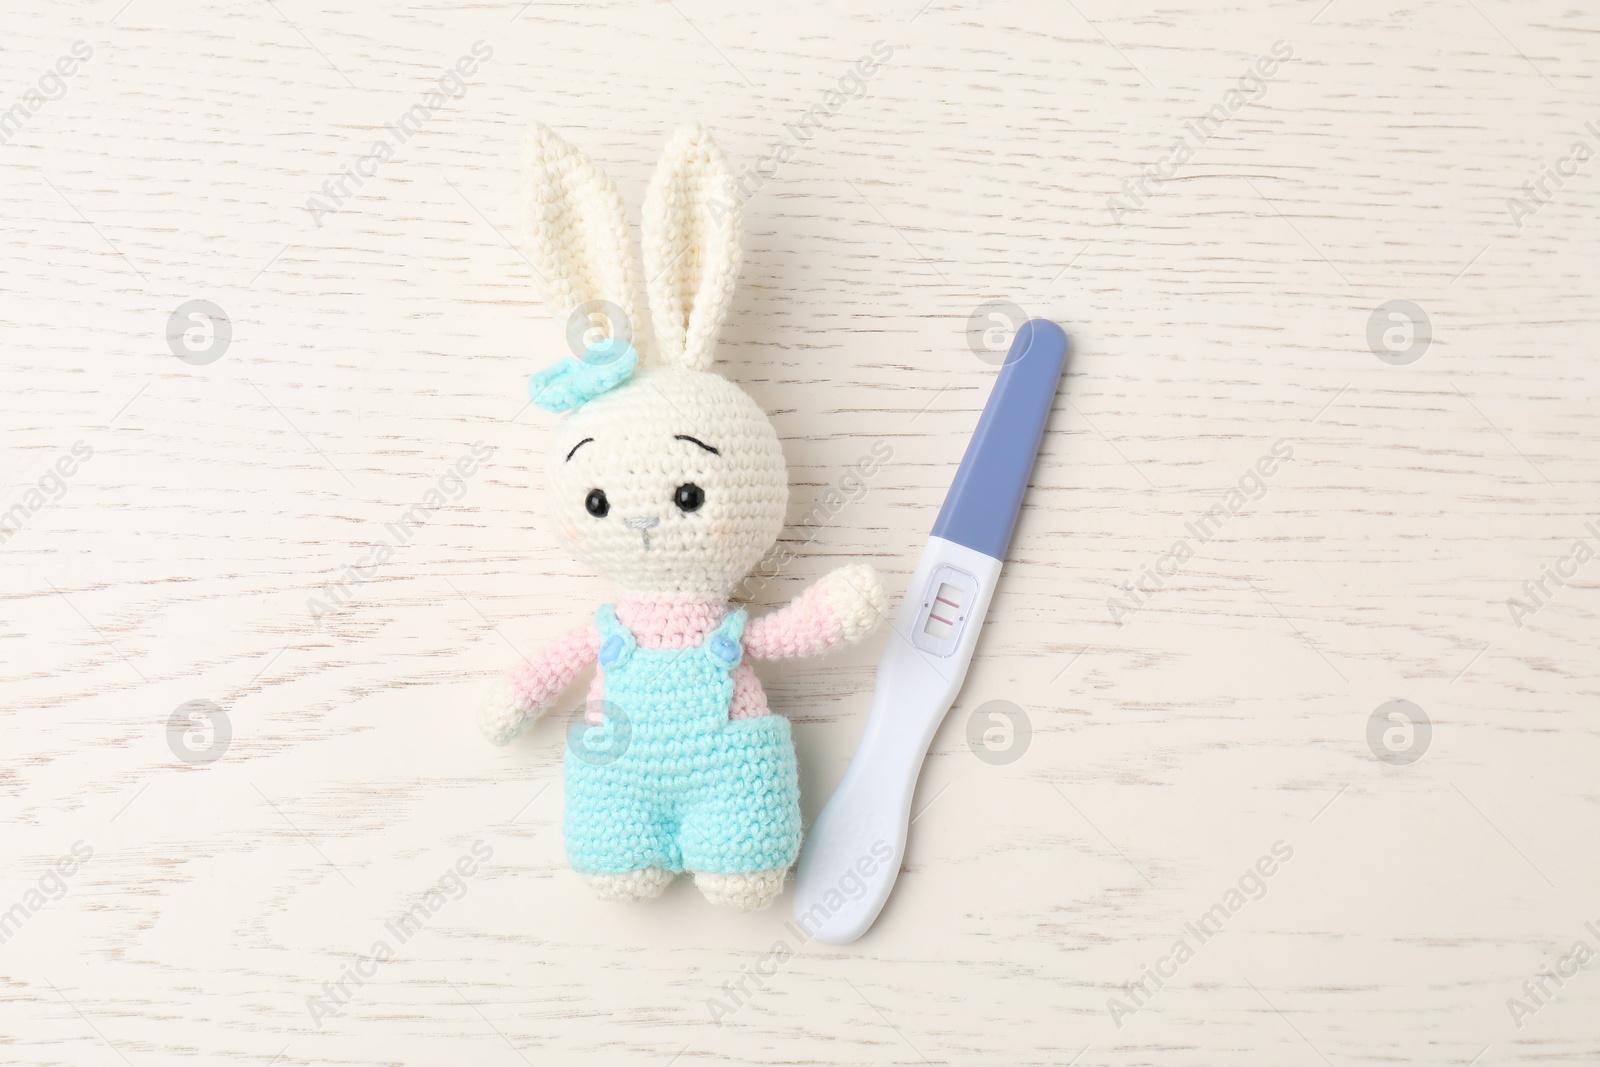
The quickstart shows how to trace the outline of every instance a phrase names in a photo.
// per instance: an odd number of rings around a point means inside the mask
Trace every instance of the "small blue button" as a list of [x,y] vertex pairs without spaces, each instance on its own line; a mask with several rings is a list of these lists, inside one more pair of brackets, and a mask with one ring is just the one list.
[[712,636],[708,644],[709,650],[713,656],[725,664],[732,665],[739,659],[741,652],[739,645],[724,634],[717,634]]
[[624,639],[619,635],[611,635],[603,644],[599,652],[599,661],[602,666],[608,666],[616,662],[621,656],[625,646]]

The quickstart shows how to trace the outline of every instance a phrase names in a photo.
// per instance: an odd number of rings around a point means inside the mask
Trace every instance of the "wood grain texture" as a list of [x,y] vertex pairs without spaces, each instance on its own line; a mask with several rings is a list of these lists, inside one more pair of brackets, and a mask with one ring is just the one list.
[[[1578,164],[1525,219],[1506,204],[1584,141],[1600,155],[1600,16],[1572,3],[1430,0],[1399,10],[1364,0],[1174,6],[1103,0],[926,4],[462,3],[342,10],[306,0],[237,3],[102,0],[6,7],[1,114],[81,39],[94,54],[0,146],[8,240],[0,264],[2,514],[46,478],[50,499],[1,545],[0,908],[24,907],[0,948],[0,1059],[26,1065],[575,1063],[1240,1065],[1577,1063],[1600,1057],[1600,963],[1576,971],[1519,1027],[1506,1002],[1581,940],[1600,953],[1600,733],[1595,724],[1600,563],[1587,562],[1519,627],[1507,609],[1597,518],[1600,157]],[[852,947],[797,944],[781,907],[754,917],[713,911],[686,885],[637,910],[597,903],[563,863],[557,717],[502,751],[483,745],[470,721],[483,682],[580,619],[606,591],[553,544],[537,500],[547,417],[521,408],[525,377],[561,346],[519,251],[517,144],[535,115],[591,153],[616,179],[633,213],[670,127],[702,119],[741,169],[794,148],[747,204],[746,260],[722,366],[772,412],[792,468],[792,563],[756,599],[778,605],[842,560],[874,561],[898,597],[994,375],[966,339],[973,311],[998,299],[1066,324],[1075,352],[979,655],[926,765],[905,873],[878,927]],[[808,817],[843,771],[863,724],[881,637],[827,661],[762,666],[772,704],[795,722]],[[306,605],[481,440],[495,454],[320,626]],[[1121,626],[1107,608],[1280,440],[1294,455]],[[1107,1009],[1278,841],[1294,855],[1130,1017]],[[307,209],[480,40],[494,55],[330,215]],[[1278,42],[1294,54],[1133,212],[1108,207]],[[167,349],[168,316],[194,298],[225,309],[234,339],[216,363],[191,366]],[[1419,362],[1389,366],[1369,347],[1368,319],[1391,299],[1424,308],[1433,341]],[[994,766],[968,750],[967,722],[991,699],[1022,707],[1034,733],[1020,760]],[[1368,718],[1394,697],[1426,710],[1432,745],[1407,767],[1374,758]],[[214,701],[233,731],[220,759],[193,766],[168,747],[168,717],[187,700]],[[388,930],[481,840],[493,855],[403,943]],[[893,56],[805,140],[789,132],[879,40]],[[894,454],[826,524],[804,519],[878,441]],[[307,1002],[356,964],[371,971],[336,1015],[314,1020]],[[80,441],[93,452],[57,493],[47,471]],[[723,1019],[707,1003],[741,980],[754,994]],[[79,841],[94,854],[58,885],[49,869]]]

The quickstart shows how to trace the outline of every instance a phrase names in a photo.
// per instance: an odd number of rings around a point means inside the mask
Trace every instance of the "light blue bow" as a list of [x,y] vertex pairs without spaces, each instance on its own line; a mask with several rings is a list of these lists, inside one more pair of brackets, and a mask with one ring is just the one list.
[[566,412],[578,407],[627,380],[638,366],[639,356],[630,343],[620,338],[609,338],[589,346],[581,358],[567,357],[531,376],[529,384],[530,400],[539,407],[554,413]]

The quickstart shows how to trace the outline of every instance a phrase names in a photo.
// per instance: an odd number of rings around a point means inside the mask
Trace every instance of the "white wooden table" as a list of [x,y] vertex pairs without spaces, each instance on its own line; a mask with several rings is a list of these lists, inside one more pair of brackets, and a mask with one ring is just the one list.
[[[1365,0],[1170,6],[1102,0],[927,4],[461,3],[358,13],[300,0],[9,5],[1,18],[3,163],[0,718],[0,1061],[27,1065],[592,1063],[1241,1065],[1574,1063],[1600,1056],[1600,961],[1600,912],[1596,640],[1600,542],[1596,243],[1600,228],[1600,15],[1549,1],[1433,0],[1399,11]],[[786,154],[747,202],[746,266],[722,352],[726,370],[774,414],[793,473],[791,564],[755,606],[779,604],[841,561],[871,559],[899,595],[995,372],[969,345],[969,319],[992,300],[1066,324],[1076,350],[977,661],[924,769],[907,865],[879,926],[845,949],[798,942],[781,906],[756,916],[712,910],[686,884],[635,910],[596,902],[563,862],[559,720],[494,751],[470,721],[480,684],[587,613],[607,591],[554,545],[538,500],[548,416],[523,408],[525,381],[561,344],[518,249],[517,142],[530,117],[548,122],[610,170],[634,212],[669,128],[704,120],[741,169]],[[834,659],[762,668],[774,706],[795,722],[808,818],[840,776],[862,727],[881,637]],[[320,625],[307,609],[326,583],[385,543],[394,549]],[[823,525],[803,520],[875,445],[893,457]],[[227,315],[228,344],[198,326],[175,356],[168,320],[198,299]],[[388,527],[442,482],[454,496],[397,544]],[[211,708],[177,755],[168,721],[192,700]],[[1409,701],[1431,724],[1371,720],[1391,700]],[[446,475],[479,442],[494,455],[458,484]],[[989,718],[992,700],[1020,708],[1032,736]],[[850,72],[875,45],[889,56],[864,80]],[[980,759],[966,741],[973,718],[993,731]]]

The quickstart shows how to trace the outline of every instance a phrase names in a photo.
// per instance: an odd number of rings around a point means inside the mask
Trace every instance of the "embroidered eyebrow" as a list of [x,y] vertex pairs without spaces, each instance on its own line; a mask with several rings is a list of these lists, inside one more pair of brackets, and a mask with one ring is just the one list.
[[674,435],[674,439],[685,441],[692,443],[712,454],[720,456],[720,450],[703,442],[693,436],[680,434]]
[[594,438],[590,437],[579,441],[569,452],[566,457],[566,461],[570,461],[574,454],[585,444],[593,442]]

